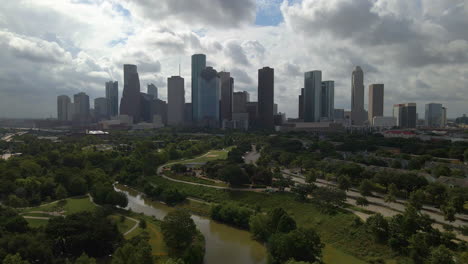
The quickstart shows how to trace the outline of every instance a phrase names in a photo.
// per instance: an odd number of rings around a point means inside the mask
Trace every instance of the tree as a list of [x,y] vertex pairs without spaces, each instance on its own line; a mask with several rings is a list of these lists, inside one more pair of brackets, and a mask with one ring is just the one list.
[[449,205],[446,205],[441,208],[443,213],[444,213],[444,219],[450,222],[454,222],[456,220],[455,217],[456,210],[452,205],[448,204]]
[[163,221],[161,224],[161,230],[163,234],[165,241],[168,247],[176,251],[182,251],[190,246],[196,234],[197,230],[194,222],[191,218],[189,213],[185,211],[181,210],[177,210],[169,213],[165,216]]
[[314,169],[310,169],[306,175],[306,182],[309,183],[314,183],[317,179],[319,175],[318,176],[318,172]]
[[402,163],[398,160],[393,160],[391,163],[390,167],[393,168],[400,169],[402,167]]
[[101,257],[106,256],[114,252],[115,248],[123,239],[122,235],[118,230],[116,225],[107,218],[90,212],[81,212],[69,215],[66,217],[56,217],[49,220],[45,229],[45,233],[48,239],[52,241],[52,245],[57,254],[72,257],[79,257],[82,253],[86,253],[90,257]]
[[423,233],[417,233],[410,237],[409,241],[409,245],[408,247],[410,251],[410,256],[413,260],[415,264],[423,264],[427,257],[430,253],[430,245],[427,244],[426,239],[426,235]]
[[349,176],[345,175],[342,175],[338,177],[338,185],[339,189],[346,191],[351,187],[351,180]]
[[279,220],[276,228],[276,232],[288,233],[289,232],[296,229],[296,221],[290,216],[286,213],[287,214],[282,215]]
[[313,201],[317,203],[322,209],[326,210],[330,210],[335,208],[344,206],[346,199],[346,193],[343,191],[339,189],[327,187],[319,187],[314,190],[312,194],[313,198]]
[[372,195],[372,193],[373,185],[371,181],[367,179],[366,179],[362,181],[359,187],[359,190],[362,196],[368,196]]
[[269,222],[269,218],[267,215],[261,214],[257,214],[253,216],[251,216],[249,222],[249,226],[250,232],[251,232],[254,239],[261,241],[266,241],[273,232],[270,227]]
[[140,228],[145,229],[146,229],[147,225],[145,220],[144,219],[140,219],[139,226]]
[[61,199],[65,199],[68,195],[67,191],[66,190],[63,185],[59,184],[61,185],[58,185],[55,191],[55,197],[60,200]]
[[396,201],[396,197],[398,193],[398,190],[395,184],[392,183],[391,185],[390,183],[387,194],[384,198],[385,202],[390,203],[390,202],[394,202]]
[[455,264],[454,259],[453,261],[453,256],[449,249],[447,249],[444,245],[440,245],[439,247],[433,249],[431,252],[429,259],[427,263],[432,264]]
[[356,200],[356,204],[359,206],[367,206],[369,205],[369,201],[364,197],[358,197]]
[[230,165],[225,166],[221,169],[219,171],[220,178],[229,183],[230,185],[235,186],[240,186],[240,185],[249,183],[249,179],[246,174],[239,166],[234,164],[230,164]]
[[436,165],[432,170],[432,175],[437,178],[439,178],[441,176],[451,176],[451,169],[444,165]]
[[22,259],[21,255],[18,253],[14,254],[16,255],[12,255],[10,254],[8,255],[4,258],[2,263],[5,264],[27,264],[31,263],[27,261]]
[[80,257],[75,260],[74,264],[96,264],[96,260],[93,258],[88,257],[84,252]]
[[410,204],[418,210],[421,210],[423,205],[423,203],[425,200],[425,194],[423,190],[420,189],[415,191],[410,194],[409,204]]
[[286,234],[282,233],[279,233],[272,235],[268,242],[268,249],[274,263],[283,263],[291,259],[298,261],[304,261],[313,262],[321,260],[323,244],[322,244],[319,236],[313,229],[299,228]]
[[81,177],[77,176],[74,176],[70,181],[68,188],[69,193],[73,196],[86,194],[86,193],[88,189],[86,181]]
[[468,150],[467,148],[464,152],[464,160],[466,164],[468,161]]
[[388,237],[389,227],[387,220],[379,213],[378,213],[369,217],[366,221],[366,225],[369,231],[373,234],[377,242],[382,242],[386,241],[387,237]]
[[132,264],[136,263],[147,264],[153,264],[153,259],[151,251],[151,247],[146,240],[142,240],[137,243],[139,244],[134,245],[130,242],[126,243],[121,247],[117,249],[113,255],[112,260],[112,264]]

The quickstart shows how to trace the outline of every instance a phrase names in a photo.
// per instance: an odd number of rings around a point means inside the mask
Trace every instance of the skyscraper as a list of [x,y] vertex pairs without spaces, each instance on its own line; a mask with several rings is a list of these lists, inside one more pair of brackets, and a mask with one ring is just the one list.
[[258,116],[260,127],[264,129],[274,129],[274,120],[273,116],[274,108],[274,69],[269,67],[265,67],[258,70]]
[[108,106],[108,102],[107,98],[101,97],[100,98],[96,98],[94,101],[94,113],[97,120],[106,119],[108,116],[108,111],[109,107]]
[[319,122],[321,114],[321,101],[322,71],[311,71],[305,73],[304,78],[304,122]]
[[68,121],[68,113],[69,105],[71,104],[71,100],[69,96],[65,95],[62,95],[57,97],[57,117],[59,121]]
[[191,81],[192,88],[191,90],[192,94],[193,122],[197,123],[196,122],[201,118],[197,115],[200,113],[199,106],[200,108],[199,99],[199,81],[201,72],[206,68],[206,55],[202,54],[194,54],[192,56]]
[[301,88],[301,93],[298,98],[298,118],[302,120],[304,120],[304,88]]
[[250,96],[248,92],[244,91],[240,92],[234,92],[233,95],[233,113],[246,113],[247,111],[247,102],[251,101],[250,100]]
[[201,71],[198,86],[198,93],[197,97],[199,105],[198,106],[198,112],[196,115],[198,118],[198,126],[219,127],[220,113],[220,96],[221,89],[220,78],[216,70],[211,67],[207,67]]
[[184,78],[177,76],[173,76],[168,79],[168,125],[175,126],[182,126],[184,123],[185,99]]
[[383,116],[384,108],[384,84],[372,84],[370,85],[369,86],[369,94],[368,98],[369,102],[368,109],[368,119],[370,124],[373,124],[373,118],[376,117],[381,117]]
[[352,99],[351,106],[351,115],[352,125],[363,125],[367,117],[366,116],[364,108],[364,74],[360,66],[356,66],[352,73],[352,91],[351,95]]
[[108,109],[108,115],[111,117],[118,116],[119,112],[119,103],[118,98],[119,100],[118,89],[118,82],[108,81],[110,82],[106,82],[106,94]]
[[158,99],[158,88],[153,84],[148,84],[147,87],[147,94],[153,96],[154,99]]
[[124,88],[121,100],[120,109],[120,115],[127,115],[133,117],[134,123],[138,123],[142,117],[140,112],[141,108],[140,83],[136,65],[132,65],[126,64],[124,67]]
[[219,73],[221,85],[221,91],[220,112],[221,110],[220,116],[220,120],[231,120],[232,118],[233,104],[233,87],[234,79],[230,77],[230,73],[228,72],[221,72]]
[[416,104],[414,103],[408,103],[404,104],[395,104],[393,108],[393,115],[396,119],[397,126],[401,128],[416,128],[417,115],[416,110]]
[[324,120],[330,121],[334,120],[334,81],[323,81],[321,85],[321,100],[320,104],[321,108],[321,119],[326,119]]
[[447,109],[448,108],[444,107],[442,109],[442,127],[446,127],[447,125]]
[[430,103],[425,105],[425,126],[430,127],[442,127],[446,125],[442,123],[445,121],[443,120],[444,116],[442,104],[434,103]]
[[89,122],[90,116],[90,106],[89,97],[86,93],[82,92],[81,93],[75,94],[74,97],[74,118],[73,118],[76,123],[80,125],[85,125]]

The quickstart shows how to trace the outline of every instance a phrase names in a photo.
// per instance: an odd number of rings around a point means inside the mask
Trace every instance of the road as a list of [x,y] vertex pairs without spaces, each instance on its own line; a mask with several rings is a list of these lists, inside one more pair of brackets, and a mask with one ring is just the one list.
[[243,158],[244,158],[244,162],[248,164],[256,164],[256,163],[260,157],[260,153],[258,151],[257,153],[256,145],[252,145],[252,151],[248,152]]
[[[357,206],[355,201],[357,197],[361,197],[360,193],[355,189],[351,189],[346,192],[347,198],[346,203],[375,213],[379,213],[387,217],[391,217],[400,213],[404,212],[406,201],[400,199],[392,203],[386,203],[383,198],[383,197],[377,194],[371,197],[370,196],[366,197],[370,204],[367,207]],[[446,224],[459,227],[466,226],[468,217],[465,215],[457,215],[457,219],[453,222],[449,222],[444,219],[444,216],[437,212],[437,208],[433,208],[426,206],[421,210],[437,223],[433,226],[443,231],[441,224]],[[166,176],[162,173],[164,168],[174,163],[168,163],[157,168],[157,173],[164,178],[171,181],[192,185],[224,190],[239,191],[247,191],[262,192],[267,189],[234,188],[209,185],[178,180]],[[253,146],[253,150],[244,156],[244,161],[247,163],[256,163],[260,156],[260,155]],[[282,171],[284,175],[291,176],[292,180],[297,183],[305,184],[305,177],[300,174],[296,174],[286,169]],[[335,183],[319,179],[314,183],[318,186],[325,187],[333,186],[336,187],[336,183]],[[365,220],[370,215],[350,209],[347,210],[353,213]],[[459,239],[466,241],[468,241],[468,237],[460,234],[456,234]]]

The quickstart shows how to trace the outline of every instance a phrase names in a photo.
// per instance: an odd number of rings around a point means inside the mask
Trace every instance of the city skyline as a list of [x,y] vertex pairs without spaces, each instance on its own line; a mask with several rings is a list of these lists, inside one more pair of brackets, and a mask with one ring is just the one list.
[[[256,70],[265,66],[275,68],[275,88],[280,112],[286,112],[288,117],[297,117],[297,96],[303,85],[302,74],[312,69],[319,69],[335,82],[335,108],[350,109],[351,88],[349,80],[350,70],[359,64],[365,73],[364,83],[365,91],[371,83],[384,83],[386,87],[384,116],[392,114],[392,104],[403,102],[416,102],[420,118],[424,113],[424,104],[434,101],[450,107],[447,115],[451,118],[465,114],[467,98],[465,77],[467,68],[466,50],[468,45],[462,29],[468,23],[463,1],[440,3],[425,1],[419,5],[405,1],[396,1],[391,5],[385,5],[383,0],[375,1],[360,0],[352,2],[343,0],[331,1],[259,1],[243,0],[225,9],[221,17],[222,0],[206,0],[213,4],[185,10],[164,10],[157,19],[146,13],[143,4],[128,5],[122,1],[65,1],[60,5],[53,5],[48,1],[35,1],[28,6],[22,1],[7,2],[0,13],[4,18],[0,22],[0,44],[4,51],[0,59],[10,62],[0,73],[0,117],[43,117],[56,116],[54,97],[61,94],[74,94],[83,91],[95,98],[102,96],[102,83],[111,79],[123,84],[121,65],[126,63],[139,65],[142,89],[152,82],[160,89],[162,99],[167,100],[165,79],[177,73],[181,64],[181,76],[186,80],[185,100],[190,103],[190,55],[203,52],[210,57],[206,64],[220,71],[227,70],[236,81],[236,89],[250,92],[253,101],[257,99]],[[50,21],[25,21],[18,12],[48,16]],[[340,16],[347,22],[348,16],[356,18],[346,23],[333,23]],[[401,29],[396,37],[389,33],[396,24]],[[200,18],[192,15],[205,10],[210,16]],[[312,37],[305,29],[312,27],[318,30]],[[321,11],[328,19],[321,21],[316,14]],[[366,110],[368,101],[366,90],[364,100]],[[54,21],[65,21],[64,28]],[[152,9],[167,2],[160,1]],[[173,12],[170,20],[165,12]],[[124,89],[120,84],[119,97]],[[367,23],[380,26],[366,27]],[[354,15],[359,9],[361,16]],[[160,25],[168,22],[166,28]]]

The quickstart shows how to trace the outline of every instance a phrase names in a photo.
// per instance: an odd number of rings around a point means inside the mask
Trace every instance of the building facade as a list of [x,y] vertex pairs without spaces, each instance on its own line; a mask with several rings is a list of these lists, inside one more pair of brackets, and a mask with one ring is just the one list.
[[381,117],[383,116],[384,108],[384,84],[372,84],[370,85],[369,86],[369,94],[368,101],[369,99],[368,111],[368,115],[369,121],[372,126],[374,118],[375,117]]
[[94,99],[94,115],[96,119],[97,120],[108,119],[108,102],[107,98],[103,97],[98,98]]
[[240,92],[234,92],[233,95],[233,113],[246,113],[247,111],[247,102],[251,101],[250,100],[250,96],[248,92],[244,91]]
[[274,127],[274,73],[274,69],[269,67],[265,67],[258,70],[258,119],[260,128],[265,129],[273,129]]
[[110,82],[106,82],[105,87],[106,85],[106,98],[108,102],[108,115],[111,117],[118,116],[119,114],[119,103],[118,86],[118,82],[116,81],[108,81]]
[[199,105],[198,108],[198,113],[195,115],[199,118],[197,122],[199,126],[216,128],[220,127],[220,105],[221,87],[220,78],[216,70],[211,67],[206,67],[200,74],[198,86],[198,96],[197,96]]
[[86,93],[82,92],[81,93],[75,94],[74,97],[74,115],[73,120],[76,124],[81,125],[85,125],[89,123],[90,119],[90,104],[89,97]]
[[416,128],[417,119],[417,115],[416,104],[414,103],[408,103],[404,104],[395,104],[393,108],[393,117],[395,117],[397,126],[401,128]]
[[443,109],[442,104],[434,103],[430,103],[425,105],[425,126],[427,127],[431,127],[435,128],[444,127],[445,125],[443,124],[444,120],[443,114]]
[[168,125],[173,126],[182,126],[184,123],[185,99],[184,78],[177,76],[173,76],[168,79]]
[[140,86],[139,75],[137,71],[137,66],[133,65],[126,64],[124,67],[124,87],[120,107],[120,115],[127,115],[132,117],[134,123],[140,122],[141,118],[141,103]]
[[71,105],[71,100],[69,96],[65,95],[62,95],[57,97],[57,117],[59,121],[68,121],[68,117],[69,115],[68,112],[70,103]]
[[220,120],[231,120],[232,118],[233,106],[233,91],[234,79],[231,77],[229,72],[219,72],[221,89],[220,112]]
[[301,93],[298,98],[298,117],[300,120],[304,120],[304,88],[301,88]]
[[352,125],[362,126],[364,123],[367,118],[366,113],[364,107],[364,74],[360,66],[356,66],[352,73],[352,81],[351,87],[352,85],[351,98],[351,121]]
[[191,80],[192,90],[191,88],[192,96],[192,108],[193,117],[192,119],[194,123],[195,123],[200,120],[200,116],[198,115],[200,112],[199,94],[200,76],[201,72],[206,68],[206,55],[202,54],[194,54],[191,59]]
[[321,108],[321,120],[330,121],[334,120],[334,81],[323,81],[321,85],[321,100],[320,104]]
[[321,115],[321,104],[322,96],[321,98],[322,84],[322,71],[311,71],[305,73],[304,80],[304,122],[319,122]]
[[147,94],[153,96],[154,99],[158,99],[158,89],[153,83],[147,85]]

